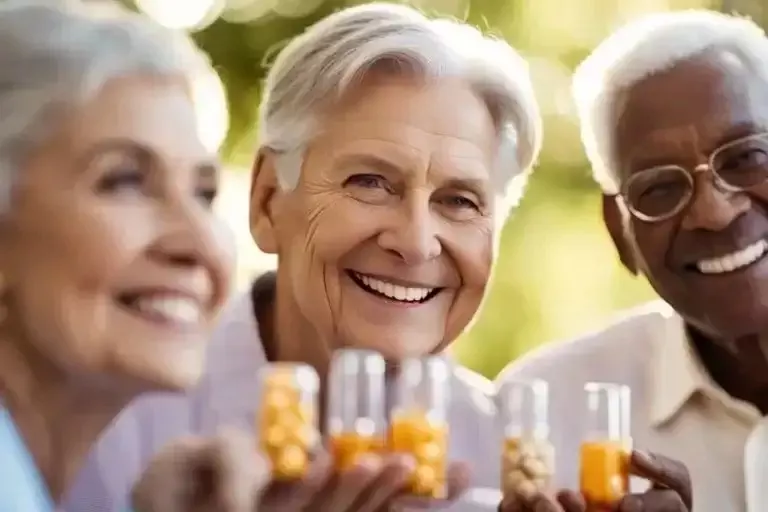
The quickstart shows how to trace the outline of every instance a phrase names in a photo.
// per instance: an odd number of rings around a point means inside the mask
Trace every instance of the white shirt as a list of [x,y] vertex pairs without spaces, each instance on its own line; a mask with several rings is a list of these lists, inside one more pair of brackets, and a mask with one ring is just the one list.
[[[635,446],[674,458],[687,465],[693,481],[694,509],[698,512],[768,512],[768,435],[761,423],[761,414],[753,405],[731,398],[711,380],[689,344],[682,320],[667,304],[659,302],[642,307],[603,330],[571,341],[548,345],[514,363],[500,375],[498,381],[539,378],[549,381],[551,438],[557,450],[556,486],[577,489],[578,476],[578,452],[586,409],[583,388],[585,382],[594,381],[627,384],[632,389],[631,428]],[[748,507],[746,482],[750,483],[750,498]],[[633,481],[633,491],[643,490]]]

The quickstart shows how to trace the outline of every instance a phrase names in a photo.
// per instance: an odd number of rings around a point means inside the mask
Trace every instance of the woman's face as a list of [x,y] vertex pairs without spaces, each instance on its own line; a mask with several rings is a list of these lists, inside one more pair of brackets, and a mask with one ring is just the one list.
[[0,271],[7,282],[2,296],[10,313],[1,328],[10,330],[31,358],[40,358],[65,377],[130,390],[148,387],[183,388],[195,383],[202,371],[209,332],[228,291],[233,259],[232,241],[223,224],[212,214],[211,203],[216,193],[219,169],[214,155],[207,153],[197,135],[195,110],[181,81],[138,76],[112,80],[90,101],[63,117],[53,133],[27,158],[17,177],[13,207],[0,227]]
[[[308,147],[299,185],[289,193],[264,192],[270,182],[257,174],[252,201],[254,234],[262,249],[279,253],[278,291],[294,298],[294,318],[304,319],[325,349],[349,346],[376,350],[393,360],[435,352],[456,338],[467,326],[480,306],[490,276],[493,253],[495,195],[490,174],[498,153],[498,139],[491,116],[483,101],[464,83],[450,80],[426,84],[393,80],[370,84],[327,117],[322,134]],[[272,198],[261,211],[262,198]]]

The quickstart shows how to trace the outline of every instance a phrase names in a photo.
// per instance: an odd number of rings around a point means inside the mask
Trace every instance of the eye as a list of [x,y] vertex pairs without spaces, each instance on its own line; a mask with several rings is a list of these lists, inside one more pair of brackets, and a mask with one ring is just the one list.
[[98,181],[98,189],[103,192],[114,193],[139,189],[144,185],[145,175],[137,166],[124,166],[110,171]]
[[205,204],[209,206],[213,204],[217,196],[218,190],[215,188],[205,188],[198,190],[197,195],[201,200]]
[[344,186],[355,186],[365,188],[383,188],[388,189],[390,188],[386,179],[382,176],[374,174],[356,174],[347,178],[344,183]]
[[442,203],[454,208],[467,209],[472,209],[477,211],[481,210],[480,209],[476,202],[464,196],[458,195],[452,195],[442,198],[441,200]]

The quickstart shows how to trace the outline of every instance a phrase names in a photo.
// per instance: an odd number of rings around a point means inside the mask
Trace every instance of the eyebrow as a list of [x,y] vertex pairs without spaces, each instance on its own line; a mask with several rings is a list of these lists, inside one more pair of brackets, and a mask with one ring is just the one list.
[[[90,147],[77,159],[77,163],[81,169],[86,168],[92,161],[96,157],[101,154],[116,151],[124,151],[129,152],[144,160],[159,160],[157,152],[150,147],[134,140],[125,138],[109,138],[97,142]],[[205,178],[215,178],[218,174],[221,164],[218,158],[212,157],[201,161],[195,165],[195,169]]]

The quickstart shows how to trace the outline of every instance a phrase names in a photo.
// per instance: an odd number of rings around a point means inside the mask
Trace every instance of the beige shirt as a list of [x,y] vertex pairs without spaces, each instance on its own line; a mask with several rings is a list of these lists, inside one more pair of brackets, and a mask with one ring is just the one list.
[[[251,293],[245,293],[234,300],[224,312],[212,340],[208,364],[208,373],[200,389],[188,396],[161,394],[140,399],[124,411],[93,451],[87,466],[72,490],[63,510],[70,512],[82,512],[91,510],[120,512],[125,510],[127,496],[134,482],[153,454],[166,443],[189,433],[213,434],[220,426],[236,426],[253,431],[259,402],[257,373],[266,361],[255,318]],[[457,365],[454,369],[451,407],[449,413],[450,430],[449,459],[471,462],[474,470],[473,489],[459,502],[447,509],[454,512],[495,512],[500,500],[498,488],[500,465],[500,436],[496,429],[492,382]]]
[[[604,330],[571,341],[551,344],[514,363],[500,375],[499,381],[540,378],[549,382],[551,439],[557,450],[556,485],[577,489],[578,452],[586,409],[583,387],[586,382],[593,381],[627,384],[632,389],[631,428],[635,446],[669,456],[685,463],[692,474],[695,512],[768,512],[768,427],[762,426],[760,413],[751,405],[731,398],[711,380],[689,345],[681,319],[667,304],[658,302],[642,307]],[[633,490],[638,491],[648,484],[634,481]]]

